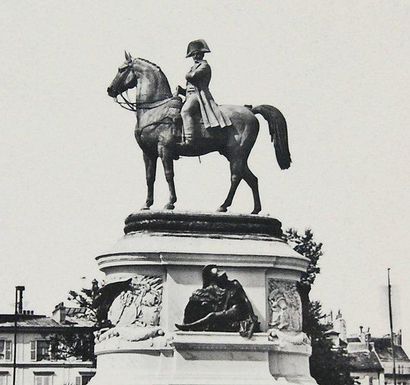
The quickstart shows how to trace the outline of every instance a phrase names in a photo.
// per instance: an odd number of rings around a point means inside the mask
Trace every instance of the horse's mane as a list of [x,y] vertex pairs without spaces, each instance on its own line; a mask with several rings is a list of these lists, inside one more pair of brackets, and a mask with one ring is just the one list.
[[161,69],[158,65],[146,59],[142,58],[136,58],[139,60],[146,63],[151,65],[159,71],[165,76],[165,75]]
[[164,87],[166,87],[167,88],[163,90],[167,93],[171,94],[171,91],[168,79],[164,73],[158,65],[146,59],[140,58],[139,57],[135,59],[143,63],[147,64],[157,71],[157,72],[162,78],[162,79],[164,83]]

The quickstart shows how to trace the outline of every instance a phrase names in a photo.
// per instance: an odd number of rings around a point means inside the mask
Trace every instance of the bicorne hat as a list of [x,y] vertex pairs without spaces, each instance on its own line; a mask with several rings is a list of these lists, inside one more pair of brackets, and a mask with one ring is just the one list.
[[206,52],[211,52],[206,42],[202,39],[199,39],[197,40],[192,41],[188,44],[186,58],[193,56],[194,53],[199,52],[208,53]]

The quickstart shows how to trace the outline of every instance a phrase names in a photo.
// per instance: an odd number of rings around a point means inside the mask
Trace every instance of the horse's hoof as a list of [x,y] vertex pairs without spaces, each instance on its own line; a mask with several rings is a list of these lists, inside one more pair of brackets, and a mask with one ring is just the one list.
[[173,210],[175,208],[174,204],[169,203],[163,207],[165,208],[163,209],[168,210]]
[[254,209],[251,213],[251,215],[255,215],[260,214],[258,213],[262,210],[260,209]]
[[141,207],[141,209],[139,210],[143,211],[150,210],[150,207],[145,205],[146,206]]
[[218,208],[217,211],[218,212],[227,212],[227,208],[226,208],[222,206]]

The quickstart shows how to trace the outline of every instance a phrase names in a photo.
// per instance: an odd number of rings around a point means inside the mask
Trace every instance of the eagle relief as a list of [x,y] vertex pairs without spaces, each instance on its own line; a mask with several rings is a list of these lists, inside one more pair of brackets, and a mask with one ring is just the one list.
[[301,301],[295,283],[289,281],[273,279],[269,279],[268,283],[269,287],[269,294],[268,298],[270,314],[269,326],[274,329],[300,332],[302,329],[302,318]]
[[309,340],[305,333],[302,332],[302,313],[301,300],[295,282],[270,278],[268,282],[269,295],[268,296],[269,322],[268,339],[282,346],[288,344],[301,345],[309,343]]
[[102,331],[97,337],[98,342],[114,337],[119,337],[126,340],[133,341],[138,341],[143,340],[164,334],[159,324],[160,320],[160,313],[162,306],[162,298],[163,282],[162,277],[156,276],[137,275],[130,280],[127,286],[113,301],[108,311],[107,317],[113,327]]

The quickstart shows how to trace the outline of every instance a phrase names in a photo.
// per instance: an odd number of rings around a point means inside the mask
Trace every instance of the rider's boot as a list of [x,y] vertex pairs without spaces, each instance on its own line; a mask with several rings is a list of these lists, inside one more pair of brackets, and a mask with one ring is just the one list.
[[196,143],[194,135],[194,127],[189,124],[186,124],[185,122],[184,129],[184,135],[183,142],[180,143],[179,146],[184,148],[188,147],[192,147]]

